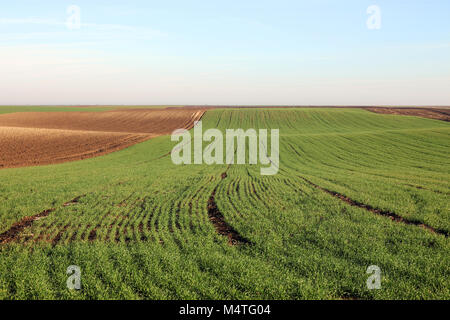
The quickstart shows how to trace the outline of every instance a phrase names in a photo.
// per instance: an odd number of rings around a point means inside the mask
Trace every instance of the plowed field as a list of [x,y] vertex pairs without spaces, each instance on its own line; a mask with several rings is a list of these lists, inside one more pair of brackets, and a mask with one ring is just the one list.
[[0,168],[48,164],[81,159],[97,156],[122,149],[134,144],[159,135],[168,134],[178,128],[191,128],[196,120],[200,119],[203,114],[203,110],[179,110],[165,109],[153,110],[139,109],[137,110],[119,110],[103,112],[38,112],[16,113],[0,115]]
[[437,120],[450,121],[450,109],[446,108],[401,108],[379,107],[370,107],[365,109],[376,113],[385,114],[399,115],[414,116],[433,119]]

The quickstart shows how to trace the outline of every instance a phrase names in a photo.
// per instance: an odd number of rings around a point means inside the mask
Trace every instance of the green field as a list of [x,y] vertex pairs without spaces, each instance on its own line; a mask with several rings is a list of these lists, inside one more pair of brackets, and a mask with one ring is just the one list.
[[[174,165],[167,154],[176,143],[167,136],[156,138],[109,155],[81,161],[48,166],[0,170],[0,233],[9,229],[13,223],[51,208],[56,210],[23,231],[17,242],[0,245],[0,299],[450,299],[450,243],[448,237],[450,229],[450,123],[414,117],[374,114],[362,109],[217,109],[207,111],[203,118],[203,128],[264,128],[280,129],[280,171],[274,176],[260,176],[260,165]],[[217,232],[208,215],[208,203],[214,190],[216,204],[228,224],[249,242],[230,246],[227,238]],[[81,266],[82,290],[68,290],[66,268],[71,265]],[[366,268],[371,265],[380,266],[382,273],[382,289],[368,290]],[[344,201],[330,192],[345,196],[356,203],[397,215],[405,220],[397,221]],[[79,196],[77,203],[62,205]],[[0,113],[9,111],[0,107]]]

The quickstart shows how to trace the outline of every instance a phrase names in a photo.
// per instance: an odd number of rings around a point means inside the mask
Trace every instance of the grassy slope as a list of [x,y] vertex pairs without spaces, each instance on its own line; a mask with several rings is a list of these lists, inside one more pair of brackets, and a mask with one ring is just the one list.
[[[231,166],[224,181],[219,177],[227,166],[174,166],[168,157],[157,159],[173,147],[168,137],[161,137],[103,157],[52,166],[0,170],[0,233],[22,217],[35,214],[51,207],[58,208],[48,217],[38,221],[23,233],[34,239],[42,236],[41,242],[7,245],[0,248],[0,298],[348,298],[449,298],[449,263],[450,245],[448,239],[415,226],[404,225],[351,206],[311,186],[297,176],[305,177],[317,184],[373,206],[386,209],[444,230],[449,230],[449,124],[420,118],[373,114],[362,110],[323,109],[263,110],[209,110],[204,118],[204,127],[237,128],[281,128],[281,169],[279,175],[262,177],[257,166]],[[215,230],[208,218],[206,206],[210,194],[217,185],[216,203],[228,222],[255,245],[231,247]],[[65,288],[66,268],[74,263],[82,268],[83,291],[71,292]],[[380,266],[383,273],[382,290],[370,291],[365,288],[366,268],[373,264]],[[85,195],[76,206],[61,207],[63,203],[79,195]],[[52,248],[51,241],[63,228],[61,243]],[[89,243],[88,236],[95,228],[97,239]]]

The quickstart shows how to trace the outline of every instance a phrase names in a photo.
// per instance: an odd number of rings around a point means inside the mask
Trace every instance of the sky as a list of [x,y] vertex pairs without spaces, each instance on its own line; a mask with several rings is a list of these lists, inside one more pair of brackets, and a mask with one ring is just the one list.
[[450,105],[450,1],[446,0],[223,0],[158,1],[138,0],[20,0],[8,1],[0,1],[0,105],[110,105],[393,105]]

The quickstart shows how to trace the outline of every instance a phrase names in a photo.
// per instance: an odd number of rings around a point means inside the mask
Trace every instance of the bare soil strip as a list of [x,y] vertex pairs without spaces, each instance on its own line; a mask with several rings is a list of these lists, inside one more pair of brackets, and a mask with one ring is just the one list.
[[[220,211],[215,201],[215,197],[218,186],[218,184],[213,191],[208,201],[207,206],[208,215],[210,220],[216,229],[217,233],[228,238],[229,245],[234,245],[251,244],[250,240],[247,239],[242,236],[226,222],[224,216]],[[221,179],[224,179],[228,176],[226,171],[221,174]]]
[[18,222],[12,225],[10,229],[1,234],[0,235],[0,244],[5,244],[13,241],[16,240],[20,233],[26,228],[30,227],[33,223],[34,221],[38,220],[47,216],[53,211],[56,209],[52,208],[43,211],[40,213],[36,215],[24,218]]
[[358,207],[366,210],[375,214],[388,217],[393,221],[410,225],[413,225],[421,227],[433,233],[443,235],[448,238],[448,231],[444,230],[436,229],[430,226],[420,222],[416,221],[409,220],[398,215],[392,212],[372,207],[372,206],[359,202],[337,192],[324,188],[301,176],[297,176],[312,186],[337,198],[343,201],[352,206]]
[[76,197],[70,201],[63,204],[64,208],[65,207],[76,204],[79,202],[79,199],[87,195],[81,195]]
[[404,115],[411,116],[415,116],[450,122],[450,109],[440,108],[401,108],[379,107],[367,107],[366,110],[376,113],[383,114]]
[[[51,208],[45,210],[38,214],[24,218],[18,222],[13,224],[8,230],[0,234],[0,244],[4,244],[12,242],[16,240],[23,231],[25,229],[32,226],[33,222],[39,220],[48,216],[52,212],[56,210],[55,208]],[[78,202],[83,195],[77,197],[70,201],[63,204],[62,206],[66,206],[74,204]]]
[[138,109],[136,110],[117,110],[101,112],[37,112],[4,114],[0,116],[0,168],[9,168],[59,163],[95,157],[123,149],[130,146],[157,136],[168,134],[179,128],[191,129],[196,121],[200,119],[206,110],[200,109],[152,109]]

